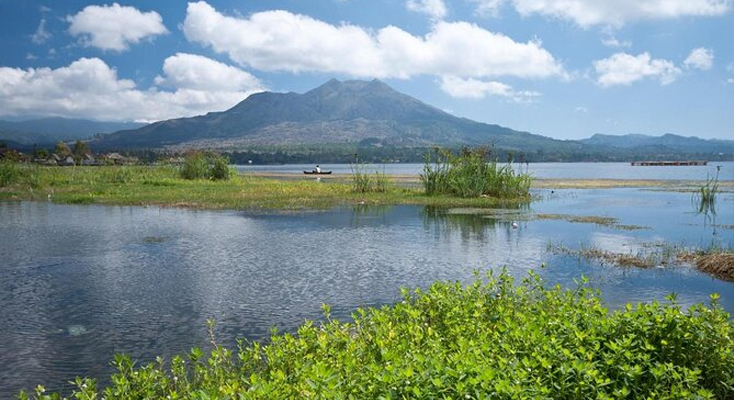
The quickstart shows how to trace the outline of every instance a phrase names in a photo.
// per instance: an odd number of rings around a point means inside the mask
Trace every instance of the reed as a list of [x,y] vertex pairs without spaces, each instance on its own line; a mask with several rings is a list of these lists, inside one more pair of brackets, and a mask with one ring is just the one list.
[[466,147],[457,154],[445,149],[436,149],[434,158],[429,154],[426,158],[423,173],[419,176],[427,195],[446,194],[466,198],[474,197],[517,198],[529,197],[529,192],[532,181],[532,177],[526,172],[516,172],[510,160],[507,164],[501,165],[495,160],[489,160],[490,152],[487,148],[470,149]]
[[697,207],[699,213],[712,214],[716,213],[715,207],[716,197],[719,191],[719,183],[718,181],[720,166],[717,166],[717,170],[715,176],[711,176],[707,174],[706,182],[693,194],[692,201]]
[[382,171],[376,169],[372,173],[365,163],[360,162],[358,158],[355,157],[355,161],[350,164],[352,176],[352,190],[357,193],[386,193],[390,184],[390,180],[384,172],[384,165]]
[[228,159],[221,155],[210,152],[195,152],[186,156],[185,160],[180,173],[182,178],[190,180],[202,179],[213,180],[228,180],[234,175],[230,169]]

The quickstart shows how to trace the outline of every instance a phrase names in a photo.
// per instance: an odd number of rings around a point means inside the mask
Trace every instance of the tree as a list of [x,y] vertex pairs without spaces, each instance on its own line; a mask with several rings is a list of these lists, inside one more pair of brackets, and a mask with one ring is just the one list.
[[71,150],[68,145],[64,142],[63,141],[59,141],[56,145],[54,151],[54,153],[62,157],[66,157],[71,155],[72,154]]
[[79,157],[80,158],[84,156],[84,155],[91,154],[91,149],[87,143],[80,140],[77,140],[74,145],[74,149],[73,153],[75,157]]

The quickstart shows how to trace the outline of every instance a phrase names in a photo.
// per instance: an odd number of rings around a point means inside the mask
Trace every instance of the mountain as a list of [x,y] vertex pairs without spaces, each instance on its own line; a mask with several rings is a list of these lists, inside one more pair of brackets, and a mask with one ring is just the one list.
[[89,138],[97,134],[104,134],[126,129],[136,129],[145,124],[137,123],[106,122],[78,119],[71,119],[52,117],[20,121],[10,121],[0,120],[0,140],[17,142],[23,145],[31,145],[36,144],[42,146],[52,145],[61,140],[66,141]]
[[395,90],[379,80],[365,81],[340,81],[333,79],[304,94],[264,92],[252,95],[227,111],[209,113],[202,116],[161,121],[133,130],[122,131],[100,138],[92,143],[92,148],[213,148],[223,150],[232,150],[260,146],[285,146],[359,144],[369,144],[373,146],[422,147],[438,145],[493,145],[507,150],[530,151],[554,149],[581,150],[586,146],[576,142],[558,140],[454,116]]
[[714,154],[722,153],[726,154],[730,154],[734,153],[734,141],[730,140],[706,140],[696,137],[686,137],[668,133],[661,136],[652,136],[640,134],[629,134],[616,136],[612,135],[596,134],[587,139],[580,140],[580,142],[594,146],[607,147],[611,147],[619,149],[638,150],[647,149],[657,151],[655,152]]

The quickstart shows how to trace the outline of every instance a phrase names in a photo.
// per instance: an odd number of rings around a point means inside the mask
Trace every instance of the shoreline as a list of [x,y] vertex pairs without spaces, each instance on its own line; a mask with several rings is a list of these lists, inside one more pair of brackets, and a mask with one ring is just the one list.
[[[609,179],[605,178],[599,179],[555,178],[533,178],[532,189],[589,189],[624,188],[677,189],[696,189],[707,182],[701,180],[685,180],[623,179]],[[319,180],[326,182],[330,181],[337,182],[351,182],[351,174],[333,174],[316,177],[309,175],[287,172],[240,172],[239,176],[290,181],[295,180],[312,181]],[[412,186],[420,185],[420,176],[409,174],[386,174],[385,176],[393,182],[399,185]],[[726,192],[734,190],[734,181],[719,181],[719,188]]]

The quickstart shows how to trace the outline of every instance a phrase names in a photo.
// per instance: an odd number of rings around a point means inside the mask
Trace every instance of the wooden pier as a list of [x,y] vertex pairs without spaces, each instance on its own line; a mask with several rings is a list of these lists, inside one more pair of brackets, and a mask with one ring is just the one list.
[[694,161],[688,160],[690,161],[635,161],[631,162],[631,166],[703,166],[707,165],[708,161],[692,160]]

